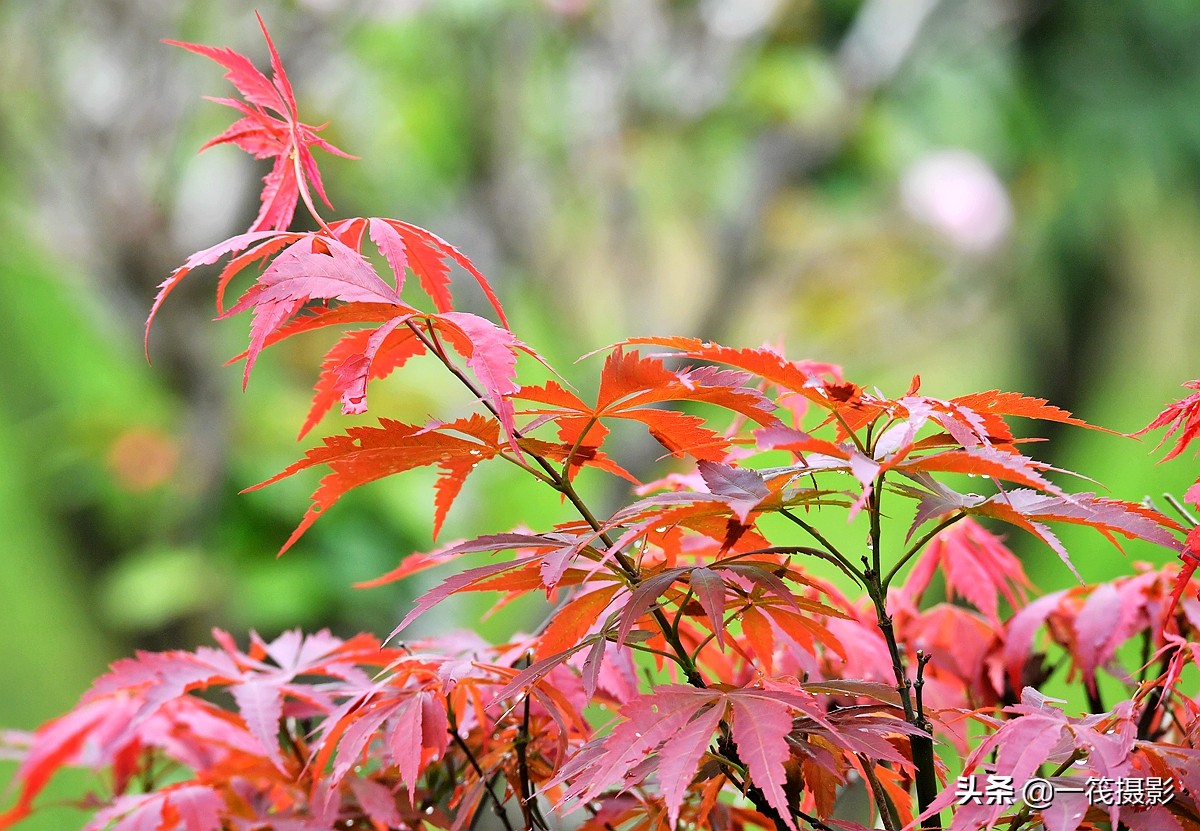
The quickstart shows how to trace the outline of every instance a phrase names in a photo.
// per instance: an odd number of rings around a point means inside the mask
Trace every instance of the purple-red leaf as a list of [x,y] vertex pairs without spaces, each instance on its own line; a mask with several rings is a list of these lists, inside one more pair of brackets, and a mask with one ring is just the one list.
[[1137,436],[1163,427],[1167,428],[1157,447],[1159,447],[1168,440],[1174,438],[1174,445],[1162,461],[1170,460],[1183,452],[1200,433],[1200,380],[1192,380],[1185,383],[1184,387],[1196,391],[1166,407],[1150,424],[1131,435]]
[[245,101],[221,98],[211,99],[236,110],[244,116],[220,135],[206,143],[202,149],[223,143],[231,143],[260,159],[275,158],[274,166],[264,179],[260,211],[250,231],[270,230],[285,231],[291,223],[298,198],[302,198],[315,217],[316,210],[309,193],[309,182],[324,202],[329,204],[316,163],[309,148],[315,145],[328,152],[348,158],[353,158],[316,135],[320,128],[300,122],[295,98],[277,51],[260,16],[259,22],[269,49],[274,79],[270,82],[248,59],[232,50],[170,40],[166,42],[212,59],[229,70],[225,76],[244,95]]
[[769,803],[792,831],[797,831],[784,791],[786,776],[784,765],[790,755],[787,739],[792,727],[792,716],[787,704],[767,698],[730,695],[733,716],[732,735],[740,757],[748,769],[751,782],[761,790]]
[[234,686],[231,691],[233,698],[251,734],[259,741],[266,756],[282,771],[286,770],[279,746],[279,724],[283,708],[283,699],[278,681],[270,679],[257,679]]
[[688,787],[694,778],[701,759],[707,750],[725,712],[725,707],[713,706],[693,719],[679,731],[665,742],[659,752],[661,759],[658,769],[663,798],[667,806],[669,822],[672,828],[677,824],[681,806]]
[[248,233],[235,236],[209,248],[196,253],[191,256],[165,280],[160,284],[145,325],[144,345],[149,358],[148,342],[150,329],[160,308],[168,296],[191,271],[200,266],[213,264],[228,254],[238,252],[266,239],[290,241],[301,239],[303,234],[285,234],[278,231],[253,231]]
[[350,780],[350,787],[364,813],[379,826],[390,828],[402,826],[403,821],[396,807],[394,794],[385,786],[371,779],[353,776]]
[[519,455],[513,435],[515,428],[513,406],[508,397],[520,389],[516,383],[516,352],[523,346],[509,331],[484,318],[466,312],[447,312],[436,317],[441,329],[454,348],[466,359],[468,365],[483,386],[484,400],[490,404],[506,433],[515,452]]
[[369,235],[380,251],[391,268],[395,279],[394,284],[397,292],[401,292],[404,286],[408,264],[408,257],[403,239],[393,226],[384,220],[372,217],[369,221]]
[[698,567],[689,574],[690,585],[705,612],[719,647],[724,650],[724,631],[725,583],[717,572],[705,567]]
[[698,461],[698,469],[711,494],[721,497],[730,506],[743,524],[747,522],[750,513],[772,494],[761,474],[750,468],[737,468],[726,464],[702,460]]
[[938,533],[925,550],[902,587],[902,593],[915,599],[920,597],[935,573],[940,571],[945,577],[948,597],[962,596],[994,622],[998,622],[998,597],[1002,595],[1014,609],[1021,604],[1025,591],[1030,585],[1019,560],[1001,541],[972,518],[966,517]]
[[221,316],[226,317],[251,309],[255,310],[243,382],[245,386],[258,355],[265,346],[269,336],[282,326],[311,299],[340,300],[346,302],[389,303],[397,306],[397,312],[409,311],[393,288],[383,281],[361,255],[336,240],[310,235],[296,242],[278,254],[253,287],[232,307]]

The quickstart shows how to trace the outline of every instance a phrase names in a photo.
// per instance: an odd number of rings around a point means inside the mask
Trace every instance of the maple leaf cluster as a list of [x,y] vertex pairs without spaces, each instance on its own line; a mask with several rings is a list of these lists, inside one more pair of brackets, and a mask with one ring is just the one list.
[[[1041,399],[997,390],[944,399],[921,394],[919,378],[894,399],[847,380],[837,365],[789,359],[773,348],[737,348],[681,337],[634,338],[607,348],[595,396],[581,395],[513,333],[486,278],[465,255],[428,230],[387,218],[322,219],[309,188],[329,204],[310,147],[339,152],[298,119],[295,95],[268,35],[272,79],[232,50],[178,43],[221,64],[243,100],[219,99],[243,117],[208,145],[230,143],[275,163],[264,182],[261,212],[250,230],[194,255],[161,284],[146,329],[183,278],[217,263],[217,307],[221,318],[251,312],[244,384],[264,349],[299,334],[345,326],[321,363],[303,437],[336,406],[347,416],[369,411],[368,387],[417,359],[437,362],[478,404],[470,416],[410,424],[383,417],[330,436],[256,489],[315,467],[325,471],[285,551],[352,489],[413,469],[435,467],[434,536],[478,466],[510,464],[560,496],[572,515],[547,530],[502,530],[407,556],[372,587],[451,563],[459,569],[418,599],[388,640],[286,632],[270,642],[252,634],[247,651],[218,630],[215,648],[139,655],[116,663],[70,712],[28,735],[4,734],[22,755],[15,804],[0,816],[0,830],[27,817],[52,774],[67,765],[105,771],[104,787],[84,801],[95,812],[87,831],[472,828],[485,811],[509,831],[551,829],[568,813],[582,829],[863,829],[842,811],[865,794],[879,828],[942,827],[942,811],[952,810],[949,827],[1200,829],[1200,761],[1192,748],[1200,706],[1180,685],[1185,665],[1200,658],[1200,601],[1196,601],[1197,534],[1145,504],[1063,489],[1054,468],[1026,454],[1010,423],[1014,417],[1097,429]],[[1014,554],[983,522],[1028,532],[1074,570],[1055,525],[1087,525],[1112,543],[1136,540],[1169,549],[1183,562],[1038,597]],[[1040,775],[1066,788],[1082,777],[1156,777],[1173,782],[1173,800],[1096,806],[1074,797],[1052,805],[956,803],[949,773],[959,767],[1024,783]],[[498,593],[497,606],[540,592],[553,607],[538,629],[493,646],[467,631],[404,644],[396,640],[412,622],[452,595]],[[609,438],[614,424],[647,430],[672,467],[660,480],[642,483],[627,470]],[[1200,432],[1200,391],[1165,411],[1147,427],[1176,436],[1173,458]],[[592,510],[582,485],[604,475],[625,480],[635,495],[608,516]],[[1081,687],[1091,713],[1070,717],[1036,689],[1056,675]],[[454,269],[476,282],[490,302],[494,319],[455,308]],[[865,526],[868,548],[851,555],[824,533],[829,517]],[[232,280],[255,271],[254,283],[226,309],[224,295]],[[312,212],[317,231],[288,231],[298,202]]]

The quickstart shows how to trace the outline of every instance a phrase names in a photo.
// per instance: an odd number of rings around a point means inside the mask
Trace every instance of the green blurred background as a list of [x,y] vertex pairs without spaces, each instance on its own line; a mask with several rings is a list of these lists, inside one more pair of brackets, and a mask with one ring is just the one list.
[[[494,281],[518,333],[587,390],[599,360],[571,367],[576,356],[634,334],[691,334],[735,345],[784,344],[789,355],[842,363],[851,379],[896,395],[918,371],[928,394],[944,397],[998,387],[1037,395],[1120,432],[1139,428],[1196,375],[1200,204],[1200,10],[1192,0],[867,0],[523,0],[314,0],[260,3],[310,123],[332,122],[324,136],[363,160],[320,158],[337,215],[390,215],[426,226],[462,248]],[[281,560],[273,555],[305,510],[315,475],[240,497],[237,491],[280,470],[303,450],[294,441],[327,337],[268,352],[244,396],[238,367],[221,367],[244,343],[247,321],[212,323],[211,281],[197,275],[167,305],[150,340],[153,367],[142,358],[141,329],[156,285],[191,252],[245,229],[255,215],[262,167],[229,146],[195,154],[233,115],[200,97],[232,94],[217,65],[160,43],[166,37],[234,47],[265,67],[266,51],[249,5],[215,2],[15,0],[0,5],[0,615],[0,725],[27,729],[70,706],[108,662],[137,648],[195,647],[213,626],[272,635],[291,626],[389,632],[420,585],[356,591],[349,584],[386,572],[407,552],[431,548],[431,475],[412,474],[349,496]],[[1182,490],[1195,475],[1187,460],[1155,468],[1150,445],[1085,431],[1045,430],[1041,457],[1104,482],[1122,499]],[[483,471],[451,514],[444,539],[565,517],[555,498],[525,491],[503,471]],[[372,413],[412,420],[467,411],[467,403],[431,366],[418,362],[372,392]],[[1129,564],[1095,537],[1064,535],[1086,579],[1105,579]],[[1071,578],[1049,551],[1017,541],[1039,585],[1064,586]],[[643,475],[654,470],[655,446],[633,435],[615,455]],[[495,639],[528,622],[529,607],[506,611],[485,631]],[[467,602],[426,626],[477,625],[480,606]],[[592,498],[610,507],[622,494],[612,489]],[[325,431],[365,420],[331,417]],[[1130,559],[1162,556],[1133,545]],[[484,306],[462,286],[467,309]]]

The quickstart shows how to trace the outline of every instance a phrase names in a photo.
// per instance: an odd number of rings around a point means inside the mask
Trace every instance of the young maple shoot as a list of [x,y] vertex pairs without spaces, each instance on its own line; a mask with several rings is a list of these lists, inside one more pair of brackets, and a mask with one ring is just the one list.
[[[1144,504],[1062,489],[1050,476],[1058,471],[1022,452],[1009,422],[1013,417],[1090,427],[1041,399],[996,390],[941,400],[921,393],[919,378],[897,399],[866,391],[834,365],[788,359],[771,348],[740,349],[689,338],[634,338],[607,349],[595,399],[581,397],[511,330],[489,282],[465,255],[431,232],[392,218],[322,218],[310,191],[329,205],[311,146],[344,155],[299,120],[295,95],[264,25],[272,77],[232,50],[175,43],[222,64],[241,99],[217,99],[243,116],[215,140],[276,161],[264,181],[261,211],[249,231],[194,255],[161,284],[146,330],[171,291],[194,270],[219,263],[216,304],[221,317],[252,313],[244,379],[264,349],[300,333],[348,325],[321,364],[303,437],[336,405],[352,416],[368,411],[368,386],[418,358],[436,361],[479,405],[469,417],[411,425],[387,418],[328,437],[259,488],[313,467],[326,471],[284,551],[352,489],[407,470],[435,466],[434,535],[478,465],[508,463],[561,496],[573,515],[547,531],[501,530],[405,558],[375,586],[488,551],[493,561],[460,569],[419,599],[389,638],[286,632],[269,641],[252,632],[246,649],[218,630],[215,648],[141,654],[114,664],[73,710],[20,739],[16,803],[0,816],[0,830],[20,822],[56,771],[72,764],[106,772],[102,785],[81,802],[94,812],[86,829],[469,829],[489,815],[494,827],[610,829],[865,829],[852,812],[864,792],[875,828],[1200,829],[1200,759],[1192,746],[1200,705],[1179,686],[1184,666],[1200,658],[1196,533]],[[1037,596],[1017,559],[979,518],[1029,532],[1074,569],[1052,526],[1067,522],[1179,553],[1183,565],[1145,566],[1111,582]],[[496,646],[464,631],[397,644],[393,637],[451,595],[499,592],[499,603],[540,592],[555,602],[540,627]],[[672,460],[673,472],[644,486],[615,457],[608,431],[619,421],[641,424]],[[584,467],[637,484],[637,496],[609,515],[598,514],[577,486]],[[1197,393],[1164,411],[1146,430],[1168,427],[1178,453],[1198,434]],[[451,265],[465,269],[490,300],[495,320],[455,309]],[[1081,686],[1091,712],[1074,717],[1036,689],[1056,673]],[[867,553],[844,551],[826,531],[857,516],[868,529]],[[521,356],[533,358],[558,380],[517,381]],[[257,270],[251,287],[226,309],[223,294],[235,277]],[[949,484],[962,474],[976,477],[991,493],[960,493]],[[299,202],[313,215],[317,231],[289,231]],[[857,601],[822,576],[832,565],[853,588]],[[1124,692],[1119,701],[1102,700],[1101,672]],[[1033,801],[1030,782],[1059,790],[1059,799]],[[953,785],[987,778],[988,800]],[[937,572],[944,579],[946,602],[926,597]],[[593,704],[615,715],[599,725],[583,713]],[[912,518],[904,532],[885,525],[884,516]],[[426,298],[414,300],[409,271]]]

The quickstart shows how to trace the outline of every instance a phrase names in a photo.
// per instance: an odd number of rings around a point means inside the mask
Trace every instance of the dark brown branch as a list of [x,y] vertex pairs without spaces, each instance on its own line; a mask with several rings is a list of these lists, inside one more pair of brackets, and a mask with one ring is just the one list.
[[[458,746],[477,775],[484,784],[484,791],[492,804],[493,813],[497,816],[507,831],[515,831],[509,820],[502,801],[497,797],[493,790],[498,774],[489,781],[487,776],[470,748],[459,734],[453,714],[453,709],[447,701],[447,712],[449,716],[449,726],[447,731],[454,743]],[[472,820],[472,826],[479,816],[478,812]]]

